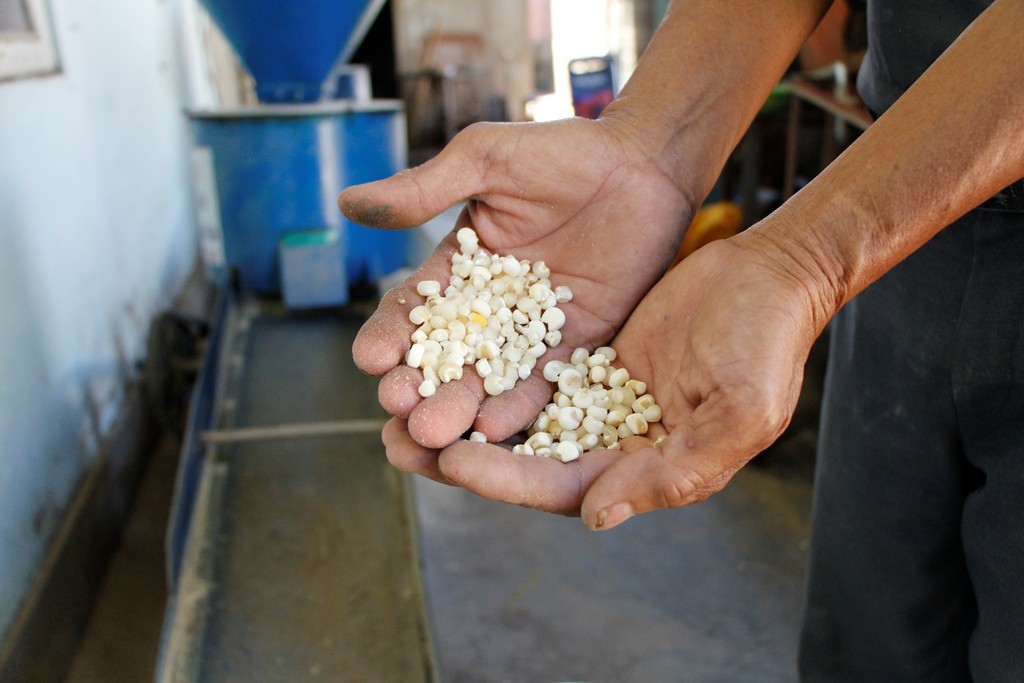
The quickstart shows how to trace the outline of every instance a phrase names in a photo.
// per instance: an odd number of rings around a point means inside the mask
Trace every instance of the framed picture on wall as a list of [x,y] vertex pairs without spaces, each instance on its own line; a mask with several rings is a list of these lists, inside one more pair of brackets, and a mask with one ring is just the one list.
[[54,42],[46,0],[0,0],[0,80],[47,74],[59,70],[59,60]]

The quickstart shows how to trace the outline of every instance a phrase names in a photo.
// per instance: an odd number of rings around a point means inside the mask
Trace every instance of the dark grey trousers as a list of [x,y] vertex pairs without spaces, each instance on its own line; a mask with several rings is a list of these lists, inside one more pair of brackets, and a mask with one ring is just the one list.
[[815,486],[807,607],[801,641],[800,672],[805,681],[1024,681],[1024,214],[979,209],[952,225],[848,304],[833,320]]

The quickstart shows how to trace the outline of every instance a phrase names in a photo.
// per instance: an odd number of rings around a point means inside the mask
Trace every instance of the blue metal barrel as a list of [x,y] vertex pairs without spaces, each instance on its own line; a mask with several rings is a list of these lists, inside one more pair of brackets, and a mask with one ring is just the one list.
[[212,162],[226,266],[237,271],[243,288],[262,294],[280,293],[279,245],[284,236],[294,232],[321,229],[337,229],[343,238],[346,276],[350,284],[366,280],[374,281],[408,264],[409,237],[406,232],[374,230],[346,221],[336,206],[337,195],[345,186],[384,178],[406,167],[407,155],[404,113],[400,101],[374,100],[365,103],[342,101],[297,105],[270,105],[245,108],[189,112],[195,147],[207,150]]

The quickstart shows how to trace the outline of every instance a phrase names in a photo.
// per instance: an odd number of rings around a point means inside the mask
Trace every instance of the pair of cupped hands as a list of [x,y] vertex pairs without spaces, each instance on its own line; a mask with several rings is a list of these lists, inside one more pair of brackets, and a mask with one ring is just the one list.
[[[566,315],[561,344],[539,359],[538,368],[553,359],[567,359],[573,349],[611,344],[619,353],[616,363],[644,382],[663,409],[663,418],[648,434],[623,440],[620,451],[594,450],[569,463],[515,454],[498,443],[525,429],[549,401],[553,390],[539,370],[507,392],[490,398],[476,373],[466,372],[461,380],[444,384],[429,399],[419,397],[420,372],[403,364],[413,328],[408,312],[422,301],[415,284],[426,279],[449,281],[451,254],[459,247],[452,232],[405,283],[387,292],[354,341],[353,357],[360,370],[381,377],[378,400],[393,417],[381,431],[389,461],[398,468],[470,490],[484,497],[565,515],[579,515],[590,529],[609,529],[638,513],[697,502],[722,489],[737,470],[776,438],[788,423],[799,394],[806,357],[814,336],[804,289],[777,259],[764,256],[764,241],[751,231],[707,245],[667,272],[695,207],[694,202],[652,159],[602,121],[570,120],[540,124],[476,124],[461,132],[438,156],[418,167],[377,182],[350,187],[339,196],[339,208],[351,220],[384,230],[415,227],[465,199],[467,204],[455,227],[472,226],[487,250],[548,264],[552,285],[569,285],[575,297],[562,307]],[[489,443],[471,442],[461,437],[470,429],[485,433]]]

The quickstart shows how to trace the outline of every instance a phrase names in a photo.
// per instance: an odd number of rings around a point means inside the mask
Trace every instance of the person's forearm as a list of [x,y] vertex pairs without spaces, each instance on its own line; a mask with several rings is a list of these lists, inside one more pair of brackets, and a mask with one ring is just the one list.
[[759,0],[674,0],[628,83],[623,88],[619,98],[607,107],[601,117],[625,132],[651,158],[698,204],[714,183],[723,165],[762,105],[832,0],[803,0],[765,3]]
[[1024,0],[998,0],[965,31],[960,37],[885,114],[820,175],[771,216],[743,236],[780,255],[781,260],[812,280],[821,325],[853,296],[951,222],[1024,175],[1024,60]]

